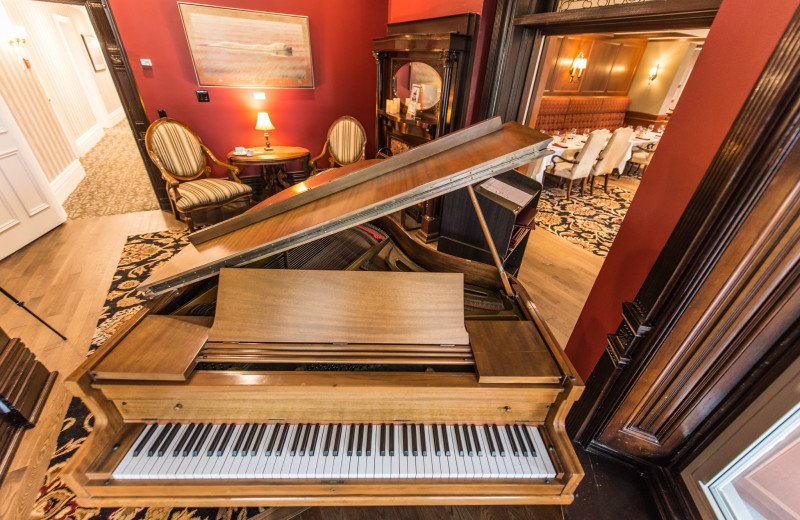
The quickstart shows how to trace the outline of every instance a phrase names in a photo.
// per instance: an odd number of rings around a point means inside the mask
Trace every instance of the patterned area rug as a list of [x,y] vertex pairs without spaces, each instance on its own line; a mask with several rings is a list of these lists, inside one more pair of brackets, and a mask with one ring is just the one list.
[[153,210],[159,207],[139,152],[127,121],[124,120],[111,128],[105,130],[105,136],[80,160],[87,175],[63,204],[69,219],[76,219]]
[[634,193],[615,186],[610,186],[607,194],[602,189],[595,187],[594,195],[589,195],[587,190],[584,196],[577,196],[576,191],[568,202],[565,198],[566,190],[550,186],[542,191],[535,223],[560,237],[602,257],[606,256],[611,246],[628,209]]
[[[262,512],[262,508],[210,508],[206,509],[180,508],[85,508],[78,505],[75,495],[59,478],[59,471],[82,444],[92,429],[94,420],[92,415],[79,399],[72,399],[57,442],[57,447],[32,513],[32,518],[48,520],[246,520]],[[106,341],[124,322],[141,308],[142,299],[137,296],[135,289],[149,274],[153,269],[174,255],[187,243],[185,231],[166,231],[129,236],[115,274],[90,347],[89,355]]]

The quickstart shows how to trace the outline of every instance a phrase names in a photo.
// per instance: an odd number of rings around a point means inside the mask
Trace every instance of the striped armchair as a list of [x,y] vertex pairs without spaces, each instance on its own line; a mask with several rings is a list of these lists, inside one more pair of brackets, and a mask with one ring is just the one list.
[[326,141],[320,154],[309,162],[312,176],[325,170],[318,168],[318,162],[328,154],[329,167],[351,164],[365,159],[366,133],[360,122],[352,116],[342,116],[335,121],[329,129]]
[[[242,183],[237,167],[221,162],[202,143],[196,133],[183,123],[169,118],[161,118],[152,123],[146,132],[145,145],[151,159],[159,169],[167,185],[167,191],[174,215],[188,225],[190,231],[194,231],[193,212],[217,207],[245,199],[252,205],[254,201],[251,187]],[[211,169],[207,159],[226,170],[230,180],[211,178]]]

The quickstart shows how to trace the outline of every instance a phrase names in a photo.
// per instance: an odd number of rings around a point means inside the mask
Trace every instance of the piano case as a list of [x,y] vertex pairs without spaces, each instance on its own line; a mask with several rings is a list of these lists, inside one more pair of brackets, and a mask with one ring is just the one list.
[[[141,288],[154,297],[68,378],[67,385],[95,413],[95,429],[61,474],[85,506],[349,505],[569,504],[583,473],[564,428],[564,418],[584,387],[522,286],[510,277],[510,295],[494,267],[440,253],[414,240],[388,215],[418,201],[481,181],[537,158],[547,145],[547,137],[523,126],[494,119],[452,134],[391,159],[331,170],[266,200],[246,214],[195,234],[192,243],[151,276]],[[340,242],[358,246],[339,249]]]

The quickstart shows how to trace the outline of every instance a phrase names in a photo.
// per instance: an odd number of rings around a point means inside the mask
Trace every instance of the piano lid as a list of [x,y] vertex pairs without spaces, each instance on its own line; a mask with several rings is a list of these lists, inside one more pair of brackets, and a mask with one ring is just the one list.
[[153,273],[138,289],[146,294],[153,295],[216,275],[222,267],[241,266],[325,236],[478,182],[531,161],[544,154],[550,137],[515,122],[501,124],[497,117],[463,129],[384,161],[364,161],[339,168],[331,169],[283,191],[257,205],[246,213],[190,236],[191,243]]

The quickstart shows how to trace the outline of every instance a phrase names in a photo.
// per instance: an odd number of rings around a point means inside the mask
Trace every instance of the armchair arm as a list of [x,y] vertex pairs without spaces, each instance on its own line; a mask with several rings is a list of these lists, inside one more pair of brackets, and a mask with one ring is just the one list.
[[321,159],[323,159],[328,151],[328,141],[326,140],[321,153],[317,156],[313,158],[309,161],[309,167],[311,171],[310,175],[314,175],[317,169],[317,162]]
[[573,160],[568,159],[564,158],[561,156],[555,155],[554,157],[553,155],[552,163],[554,164],[558,162],[566,162],[574,164],[577,164],[578,161],[573,159]]
[[203,151],[209,158],[213,163],[228,170],[228,174],[229,178],[234,181],[241,184],[242,182],[239,176],[240,170],[239,168],[233,165],[219,161],[207,147],[201,143],[201,147]]

